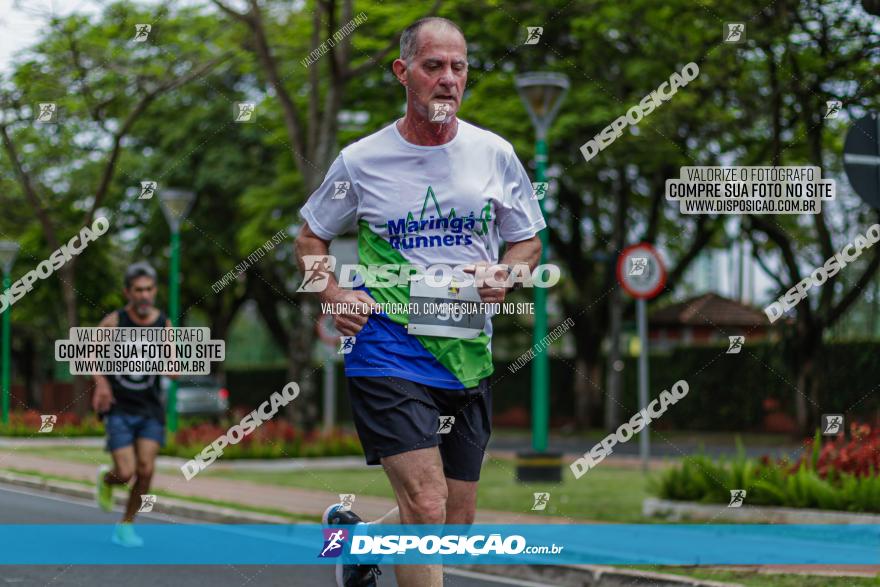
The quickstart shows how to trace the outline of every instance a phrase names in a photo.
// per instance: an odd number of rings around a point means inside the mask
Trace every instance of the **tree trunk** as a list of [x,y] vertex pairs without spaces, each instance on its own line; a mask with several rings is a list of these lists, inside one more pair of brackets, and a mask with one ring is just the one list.
[[[75,285],[76,279],[75,260],[73,259],[59,269],[59,274],[63,299],[65,308],[67,327],[72,328],[78,327],[78,312]],[[90,412],[91,398],[91,378],[87,376],[74,376],[72,381],[73,387],[73,410],[80,418],[85,416]],[[68,332],[64,332],[65,338],[68,336]]]
[[615,363],[620,360],[619,346],[623,304],[621,288],[616,284],[616,258],[622,251],[625,245],[626,233],[626,225],[629,197],[629,187],[626,176],[626,169],[618,169],[619,183],[617,188],[615,216],[614,221],[612,262],[606,265],[606,283],[615,285],[610,295],[608,311],[609,315],[609,334],[610,344],[608,356],[608,386],[605,405],[605,429],[610,431],[618,428],[620,416],[619,412],[621,393],[621,373],[614,368]]
[[807,417],[806,392],[806,383],[807,379],[806,368],[804,364],[798,372],[796,390],[794,391],[795,399],[795,414],[797,429],[802,434],[806,434],[808,429]]
[[[211,313],[213,317],[211,324],[211,328],[212,338],[226,341],[231,324],[235,318],[240,308],[248,298],[248,291],[246,290],[244,294],[234,299],[231,305],[219,304],[212,309]],[[227,382],[225,365],[225,361],[219,361],[213,366],[214,376],[221,385],[225,386]]]
[[575,359],[574,407],[574,413],[576,429],[581,430],[589,426],[589,410],[590,406],[589,397],[589,390],[590,386],[584,375],[588,373],[588,366],[587,359],[579,351]]
[[[227,316],[219,316],[214,319],[211,324],[211,338],[213,339],[226,341],[231,318]],[[226,388],[227,382],[225,365],[225,361],[218,361],[212,365],[214,379],[222,386]]]
[[818,423],[820,403],[818,395],[819,391],[816,366],[822,351],[822,329],[814,325],[803,321],[798,324],[797,337],[795,342],[796,348],[794,355],[796,362],[795,369],[797,373],[796,408],[796,419],[799,431],[806,436],[811,436],[815,427]]
[[291,329],[288,341],[288,350],[287,373],[288,381],[294,381],[300,386],[300,395],[298,399],[287,407],[287,417],[297,428],[310,430],[319,425],[319,406],[321,399],[318,395],[319,386],[315,383],[318,377],[319,369],[314,369],[312,365],[312,353],[314,337],[309,334],[314,327],[315,317],[310,303],[302,302],[303,312],[297,312],[299,323]]
[[[798,428],[803,436],[811,436],[813,427],[818,419],[816,414],[817,406],[816,398],[818,391],[815,379],[814,359],[806,357],[801,366],[797,379],[796,415]],[[809,400],[811,405],[807,406]]]
[[21,352],[19,364],[19,372],[23,380],[26,391],[26,396],[30,406],[38,406],[42,407],[43,398],[42,397],[41,377],[39,373],[39,358],[36,352],[33,338],[29,335],[24,337]]

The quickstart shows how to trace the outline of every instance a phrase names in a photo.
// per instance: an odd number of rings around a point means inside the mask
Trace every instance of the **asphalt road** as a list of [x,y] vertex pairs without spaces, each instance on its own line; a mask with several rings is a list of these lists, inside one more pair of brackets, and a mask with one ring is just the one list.
[[[278,566],[274,565],[176,566],[83,566],[61,565],[33,566],[0,566],[0,586],[83,586],[114,585],[126,587],[177,587],[182,586],[243,587],[247,585],[274,586],[332,587],[335,583],[333,566]],[[93,502],[0,484],[0,524],[111,524],[119,520],[119,513],[105,513],[97,509]],[[539,587],[536,583],[493,577],[447,567],[444,582],[447,587],[493,587],[503,585],[513,585],[523,587]],[[158,514],[143,514],[138,519],[139,523],[172,523],[171,518]],[[397,585],[392,568],[385,568],[379,582],[382,587]],[[175,516],[173,523],[199,523]],[[117,548],[110,543],[108,538],[108,548]]]

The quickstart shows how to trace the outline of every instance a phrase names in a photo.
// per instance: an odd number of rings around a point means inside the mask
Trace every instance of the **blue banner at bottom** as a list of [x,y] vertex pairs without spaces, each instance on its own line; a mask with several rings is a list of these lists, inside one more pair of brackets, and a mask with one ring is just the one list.
[[334,564],[340,562],[395,564],[593,564],[616,565],[744,565],[785,564],[880,565],[880,525],[631,525],[627,524],[565,525],[369,525],[326,527],[314,524],[281,525],[177,524],[144,523],[133,526],[145,544],[131,549],[111,543],[113,525],[0,525],[0,564],[33,565],[62,564],[87,565],[192,565],[248,564],[271,565]]

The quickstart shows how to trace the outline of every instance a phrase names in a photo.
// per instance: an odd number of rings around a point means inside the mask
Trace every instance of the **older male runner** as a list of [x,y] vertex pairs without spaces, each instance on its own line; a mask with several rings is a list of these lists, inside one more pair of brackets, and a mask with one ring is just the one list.
[[[408,303],[426,300],[463,299],[502,302],[506,287],[488,287],[506,279],[508,272],[495,269],[487,286],[429,288],[424,282],[409,287],[342,289],[324,266],[305,263],[304,257],[328,255],[330,240],[356,228],[361,265],[491,265],[497,263],[501,241],[508,243],[501,264],[535,266],[540,257],[541,244],[537,234],[545,225],[537,200],[532,198],[531,181],[508,141],[456,117],[468,78],[467,46],[459,27],[444,18],[423,18],[409,26],[400,37],[400,57],[392,63],[395,76],[406,89],[406,116],[343,149],[331,166],[323,182],[300,211],[305,222],[296,242],[300,267],[326,286],[320,293],[322,302],[345,304]],[[369,464],[383,464],[399,506],[376,522],[395,524],[470,524],[474,521],[477,488],[484,451],[490,435],[491,397],[488,379],[493,370],[491,351],[491,323],[487,316],[454,321],[447,315],[372,314],[351,309],[335,316],[335,325],[343,334],[357,338],[344,360],[355,424]],[[398,565],[394,571],[402,587],[443,585],[441,565]],[[347,586],[376,585],[377,566],[348,564],[337,567],[337,584]],[[324,522],[330,525],[362,523],[360,517],[336,503],[325,512]],[[442,416],[455,418],[450,430],[439,431]]]
[[[165,416],[160,397],[160,381],[158,375],[94,375],[96,386],[93,398],[93,409],[103,416],[107,437],[107,450],[112,454],[113,468],[102,465],[99,469],[96,482],[96,499],[100,509],[110,512],[113,505],[113,485],[124,485],[134,478],[122,522],[116,526],[111,539],[116,544],[127,547],[142,547],[143,541],[133,530],[132,523],[142,503],[141,495],[148,494],[158,451],[165,441]],[[171,322],[154,304],[157,288],[156,271],[144,261],[128,266],[124,276],[124,294],[128,302],[126,306],[108,315],[99,323],[99,327],[171,327]]]

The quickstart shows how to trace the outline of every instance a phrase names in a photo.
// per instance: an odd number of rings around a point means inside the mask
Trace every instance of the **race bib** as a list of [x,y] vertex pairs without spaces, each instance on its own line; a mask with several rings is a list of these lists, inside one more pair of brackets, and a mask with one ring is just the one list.
[[483,332],[486,321],[486,314],[482,310],[483,305],[476,286],[458,286],[454,284],[442,286],[432,286],[421,279],[410,282],[410,310],[407,330],[409,334],[466,339],[476,338]]

